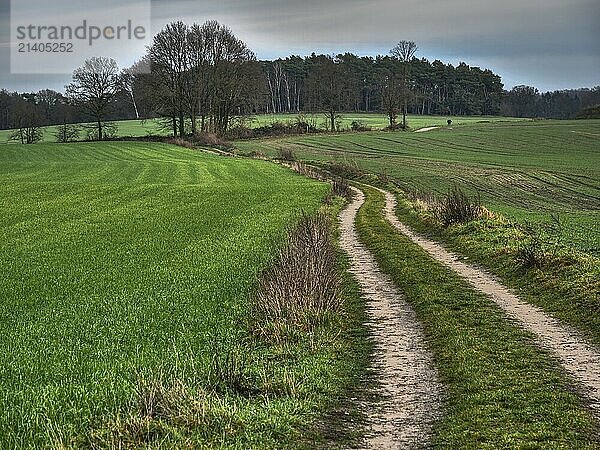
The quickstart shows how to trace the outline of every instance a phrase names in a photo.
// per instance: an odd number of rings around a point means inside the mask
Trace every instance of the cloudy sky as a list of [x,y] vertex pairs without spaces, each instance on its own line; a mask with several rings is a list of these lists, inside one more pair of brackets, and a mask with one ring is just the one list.
[[[335,53],[350,51],[360,55],[386,54],[398,40],[414,40],[419,46],[418,56],[456,64],[461,61],[473,65],[491,69],[501,75],[507,88],[520,84],[534,85],[542,91],[600,85],[600,1],[594,0],[296,0],[152,0],[152,31],[156,32],[169,20],[180,19],[189,22],[216,19],[226,24],[255,51],[260,59],[283,57],[292,54],[306,55],[312,52]],[[12,90],[36,90],[47,87],[61,90],[69,77],[65,75],[10,75],[10,0],[0,0],[0,87]],[[139,50],[122,46],[114,55],[122,66],[128,65],[140,56]],[[51,4],[54,10],[42,14],[61,14],[61,0],[38,0],[41,6]],[[16,4],[23,0],[12,0]],[[130,0],[137,3],[144,0]]]

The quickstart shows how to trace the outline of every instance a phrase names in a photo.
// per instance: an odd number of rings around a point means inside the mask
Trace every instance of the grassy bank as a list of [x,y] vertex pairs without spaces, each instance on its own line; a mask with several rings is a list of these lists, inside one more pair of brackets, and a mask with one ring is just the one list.
[[318,422],[361,374],[367,351],[362,345],[357,289],[347,278],[347,309],[337,319],[301,339],[279,345],[267,345],[250,336],[248,324],[252,299],[259,274],[269,264],[286,228],[304,212],[316,212],[330,187],[268,163],[218,157],[167,145],[134,143],[104,143],[96,144],[5,146],[0,149],[0,228],[3,238],[0,244],[0,358],[0,448],[36,448],[61,445],[69,447],[162,445],[179,446],[289,447],[301,440],[323,442]]
[[435,444],[441,447],[458,448],[536,447],[591,448],[598,444],[593,419],[581,404],[553,359],[534,344],[533,337],[508,321],[494,303],[475,291],[457,275],[433,260],[415,244],[395,231],[383,217],[384,197],[376,191],[366,188],[367,201],[359,213],[357,224],[361,238],[374,254],[383,271],[388,273],[415,309],[425,328],[441,380],[447,386],[445,415],[435,429]]
[[[562,245],[560,233],[547,236],[541,231],[540,243],[532,243],[533,237],[523,231],[523,227],[501,216],[481,218],[466,224],[458,224],[445,228],[417,204],[400,194],[396,213],[399,219],[421,234],[428,235],[443,243],[453,250],[468,257],[471,262],[482,266],[500,278],[504,284],[514,289],[525,300],[540,307],[563,322],[577,329],[591,341],[600,347],[600,258],[573,250]],[[529,248],[536,253],[540,265],[530,267],[520,259],[524,248]]]

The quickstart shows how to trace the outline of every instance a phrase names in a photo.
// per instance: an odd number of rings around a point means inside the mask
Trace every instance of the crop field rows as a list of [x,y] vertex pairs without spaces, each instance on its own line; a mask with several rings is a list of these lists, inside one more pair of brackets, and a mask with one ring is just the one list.
[[456,183],[473,193],[478,192],[488,208],[518,220],[548,220],[552,213],[558,214],[564,222],[568,239],[580,249],[594,253],[600,252],[600,234],[596,225],[600,217],[600,150],[599,138],[582,131],[600,131],[600,121],[548,122],[535,123],[495,124],[476,124],[451,130],[436,130],[425,133],[366,133],[240,141],[235,144],[240,152],[259,151],[274,156],[282,148],[293,150],[299,158],[319,162],[333,161],[354,164],[369,172],[388,175],[396,180],[406,189],[444,193]]
[[[130,403],[139,376],[174,378],[190,384],[207,378],[216,347],[225,348],[243,338],[248,315],[248,299],[259,271],[267,265],[284,229],[304,211],[315,211],[328,191],[327,185],[311,181],[269,163],[222,158],[160,144],[95,144],[8,146],[0,151],[1,206],[0,281],[0,359],[0,448],[33,447],[87,435],[92,427],[108,423]],[[267,419],[276,433],[284,431],[272,422],[280,416],[285,430],[291,417],[306,414],[305,402],[283,397],[272,403],[231,400],[240,422],[249,410],[259,410],[250,426],[260,430]],[[329,369],[322,369],[319,361],[299,364],[280,376],[293,377],[293,371],[329,371],[333,366],[324,359]],[[248,347],[246,359],[251,360],[253,348]],[[207,433],[220,433],[217,425]]]

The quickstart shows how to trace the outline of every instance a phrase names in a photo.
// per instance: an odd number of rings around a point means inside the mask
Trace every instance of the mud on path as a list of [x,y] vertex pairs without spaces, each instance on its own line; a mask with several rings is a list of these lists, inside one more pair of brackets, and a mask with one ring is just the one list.
[[351,272],[357,279],[367,303],[369,323],[375,343],[375,368],[380,384],[376,394],[381,396],[381,401],[367,405],[368,429],[365,438],[365,447],[375,449],[391,449],[425,447],[430,439],[432,426],[441,413],[441,390],[430,354],[426,351],[424,333],[414,312],[392,283],[379,269],[374,257],[359,241],[355,225],[356,216],[365,199],[363,192],[353,188],[355,195],[354,200],[340,216],[340,242],[342,249],[348,253],[351,261]]
[[578,383],[582,395],[586,397],[591,407],[600,415],[600,353],[589,344],[576,332],[561,324],[555,319],[549,316],[539,308],[523,301],[484,271],[460,261],[458,256],[448,251],[438,244],[418,235],[399,221],[395,214],[397,202],[395,196],[388,192],[380,191],[386,195],[385,215],[387,220],[397,229],[428,252],[435,259],[452,269],[464,278],[478,290],[484,293],[503,309],[510,317],[517,320],[523,328],[529,331],[536,336],[541,346],[555,355],[569,375]]

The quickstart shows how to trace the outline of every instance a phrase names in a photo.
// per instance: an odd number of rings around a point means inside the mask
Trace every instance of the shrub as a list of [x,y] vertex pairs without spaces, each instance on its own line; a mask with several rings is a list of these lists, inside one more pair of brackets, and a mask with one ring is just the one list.
[[213,133],[204,132],[200,132],[193,136],[192,140],[197,146],[201,146],[217,148],[227,150],[231,149],[232,147],[231,143],[221,138],[217,135]]
[[250,139],[256,136],[254,130],[244,124],[240,123],[235,126],[229,129],[226,134],[227,139],[233,140],[242,139]]
[[296,156],[293,150],[285,148],[278,150],[278,155],[277,159],[284,161],[291,162],[297,161],[296,160]]
[[479,195],[473,200],[456,184],[438,204],[435,213],[438,220],[446,227],[455,224],[466,223],[480,217],[482,209]]
[[365,173],[365,171],[361,169],[355,161],[349,162],[331,162],[326,164],[325,166],[329,171],[335,175],[339,176],[346,179],[354,179],[362,177]]
[[190,149],[195,148],[195,147],[194,143],[189,140],[182,138],[170,138],[165,141],[165,143],[182,147]]
[[349,186],[345,179],[339,178],[334,178],[332,185],[332,196],[338,196],[343,197],[349,199],[351,196],[351,190]]
[[271,340],[279,341],[288,337],[296,331],[312,331],[319,325],[325,323],[331,314],[341,310],[342,301],[339,295],[340,280],[336,265],[336,250],[329,231],[329,224],[325,215],[319,214],[314,217],[303,215],[296,227],[289,231],[285,244],[281,249],[273,265],[262,273],[258,292],[254,304],[254,329],[257,334]]
[[596,119],[600,118],[600,105],[594,105],[581,110],[577,115],[576,118],[579,119]]
[[63,124],[56,126],[54,135],[58,143],[65,143],[75,141],[79,138],[81,130],[81,126],[77,124]]
[[540,269],[546,264],[555,258],[562,246],[563,230],[559,215],[551,215],[551,221],[544,224],[533,224],[529,222],[517,226],[524,236],[524,240],[519,245],[515,257],[516,261],[525,269],[537,268]]
[[351,123],[351,127],[352,131],[359,132],[371,131],[373,129],[360,121],[356,120]]
[[395,124],[392,126],[386,126],[388,127],[384,128],[384,131],[405,131],[409,128],[407,127],[406,127],[402,124]]

